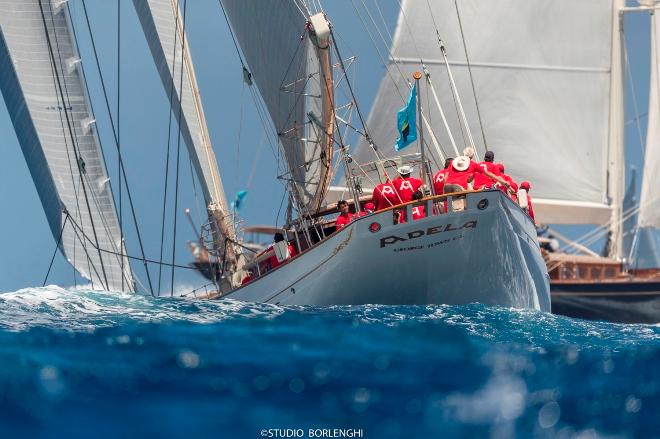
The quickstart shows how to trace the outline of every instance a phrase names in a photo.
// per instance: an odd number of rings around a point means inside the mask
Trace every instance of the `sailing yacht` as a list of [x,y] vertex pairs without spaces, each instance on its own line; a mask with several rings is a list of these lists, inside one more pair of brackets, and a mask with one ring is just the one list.
[[[401,95],[407,88],[407,78],[400,73],[415,68],[423,69],[433,98],[425,113],[432,122],[429,150],[434,161],[440,164],[446,155],[454,156],[474,139],[478,151],[493,150],[515,181],[529,180],[538,226],[552,226],[541,238],[550,278],[553,311],[570,316],[632,322],[660,322],[660,268],[635,269],[635,252],[623,244],[627,234],[638,248],[648,230],[656,233],[660,223],[658,137],[660,128],[658,92],[658,13],[653,13],[660,5],[655,1],[642,1],[628,8],[624,0],[574,2],[569,0],[536,1],[508,0],[492,2],[440,0],[432,2],[403,1],[391,47],[389,63],[368,121],[378,144],[396,134],[384,109],[401,103]],[[624,13],[647,13],[652,21],[649,119],[640,203],[627,205],[624,195],[625,146],[624,137]],[[590,234],[578,242],[565,238],[565,250],[556,251],[555,240],[563,237],[556,225],[592,225]],[[462,123],[460,112],[451,112],[457,102],[447,73],[451,72],[458,89],[473,92],[464,94],[463,104],[469,128]],[[369,144],[362,141],[353,155],[358,161],[370,156]],[[607,240],[603,254],[590,249],[586,243]]]
[[[431,108],[419,111],[419,145],[402,156],[390,154],[395,136],[382,138],[381,126],[364,123],[357,129],[372,156],[362,157],[364,147],[349,151],[341,129],[352,125],[340,116],[336,87],[347,87],[351,103],[359,111],[332,28],[317,2],[297,0],[266,2],[251,0],[223,0],[220,4],[238,44],[246,83],[259,89],[263,114],[269,114],[284,163],[280,178],[288,187],[290,215],[283,232],[298,254],[293,257],[276,243],[271,251],[258,255],[242,242],[240,227],[227,202],[210,139],[185,30],[185,13],[171,0],[134,0],[135,9],[172,110],[178,116],[181,133],[203,192],[208,217],[196,247],[196,264],[215,283],[216,297],[281,304],[329,305],[374,304],[455,304],[474,303],[550,311],[549,281],[533,221],[522,208],[499,190],[433,194],[370,214],[362,212],[369,184],[385,180],[392,164],[414,165],[428,185],[428,172],[440,158],[422,138],[425,131],[433,139]],[[130,292],[139,289],[129,260],[141,261],[146,267],[155,262],[142,254],[129,256],[117,217],[110,183],[98,140],[68,4],[44,0],[3,0],[0,4],[0,86],[56,241],[71,264],[97,288]],[[343,165],[347,192],[358,218],[338,231],[334,224],[331,183],[337,165]],[[396,103],[380,107],[390,118],[401,105]],[[261,271],[263,259],[276,257],[279,264]],[[148,268],[142,290],[153,290]],[[413,220],[412,210],[423,206],[423,217]],[[243,281],[250,269],[256,278],[243,285]]]

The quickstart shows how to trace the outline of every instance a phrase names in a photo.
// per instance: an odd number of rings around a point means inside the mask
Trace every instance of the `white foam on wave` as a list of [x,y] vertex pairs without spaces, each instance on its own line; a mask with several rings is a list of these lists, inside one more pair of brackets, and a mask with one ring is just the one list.
[[0,328],[8,330],[25,330],[33,327],[42,326],[65,330],[84,331],[101,327],[118,325],[133,321],[144,323],[162,323],[180,321],[187,321],[197,323],[215,323],[231,317],[268,317],[280,314],[284,310],[278,306],[253,304],[229,300],[215,301],[190,298],[154,298],[142,295],[102,291],[96,291],[84,286],[65,288],[54,285],[44,287],[27,288],[12,292],[0,294]]

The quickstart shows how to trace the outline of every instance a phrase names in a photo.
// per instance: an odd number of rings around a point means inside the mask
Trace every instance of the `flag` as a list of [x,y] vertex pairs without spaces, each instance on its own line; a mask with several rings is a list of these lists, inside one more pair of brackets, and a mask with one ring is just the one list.
[[416,114],[416,85],[413,85],[406,106],[397,112],[397,126],[399,133],[399,137],[396,142],[395,146],[395,150],[398,151],[404,148],[417,139]]
[[247,190],[242,190],[236,193],[234,202],[232,202],[232,206],[234,210],[239,211],[242,206],[243,201],[247,194]]

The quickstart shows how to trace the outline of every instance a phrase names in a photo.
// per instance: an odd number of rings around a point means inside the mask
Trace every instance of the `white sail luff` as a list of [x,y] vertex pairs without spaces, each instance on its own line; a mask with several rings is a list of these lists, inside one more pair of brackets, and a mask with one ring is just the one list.
[[642,228],[660,228],[660,106],[660,68],[658,64],[660,60],[659,52],[660,48],[660,13],[656,12],[651,17],[651,71],[649,93],[648,123],[643,172],[639,207],[638,226]]

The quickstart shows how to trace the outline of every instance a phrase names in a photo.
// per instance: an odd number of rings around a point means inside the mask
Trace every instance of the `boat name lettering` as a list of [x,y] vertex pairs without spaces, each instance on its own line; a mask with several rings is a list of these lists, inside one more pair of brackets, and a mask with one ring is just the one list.
[[382,248],[392,244],[418,238],[427,235],[431,235],[444,232],[460,230],[470,228],[476,228],[477,224],[476,219],[465,223],[460,227],[456,228],[450,224],[431,227],[425,230],[417,230],[409,232],[404,236],[391,235],[380,239],[380,247]]

